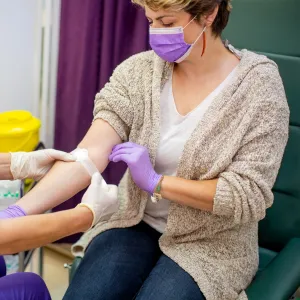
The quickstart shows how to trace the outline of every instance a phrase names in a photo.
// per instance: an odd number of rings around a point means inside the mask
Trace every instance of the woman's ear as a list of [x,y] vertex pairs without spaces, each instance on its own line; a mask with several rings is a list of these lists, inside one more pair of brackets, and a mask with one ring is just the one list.
[[207,27],[211,27],[211,26],[213,23],[214,22],[219,10],[219,5],[217,5],[214,10],[211,14],[204,17],[204,25],[205,23]]

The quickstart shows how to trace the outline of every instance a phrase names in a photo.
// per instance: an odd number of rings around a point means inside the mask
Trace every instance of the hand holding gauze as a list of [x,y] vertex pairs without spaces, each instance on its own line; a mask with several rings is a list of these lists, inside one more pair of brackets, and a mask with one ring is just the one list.
[[14,179],[22,179],[29,178],[39,180],[44,177],[51,168],[56,161],[74,162],[75,158],[71,154],[56,150],[52,149],[47,149],[31,152],[19,152],[11,153],[11,165],[10,169]]
[[100,221],[116,212],[117,212],[119,206],[118,195],[118,187],[115,185],[104,185],[103,182],[104,180],[99,171],[92,176],[91,184],[82,198],[82,203],[78,206],[84,206],[88,208],[92,211],[94,217],[92,227]]

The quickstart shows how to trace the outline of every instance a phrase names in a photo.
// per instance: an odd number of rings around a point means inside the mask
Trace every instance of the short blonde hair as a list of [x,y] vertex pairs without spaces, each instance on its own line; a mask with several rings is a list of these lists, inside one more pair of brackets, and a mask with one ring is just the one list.
[[168,9],[172,7],[177,7],[183,9],[191,4],[194,0],[132,0],[132,2],[139,5],[143,7],[146,6],[147,6],[151,9],[155,10],[164,9]]
[[231,0],[130,0],[134,3],[144,8],[146,6],[155,11],[162,9],[166,10],[170,9],[179,10],[184,10],[193,16],[197,17],[198,22],[200,20],[201,16],[209,14],[213,12],[217,5],[219,5],[219,10],[215,20],[212,25],[212,29],[213,33],[217,36],[221,35],[228,22],[232,6],[231,5]]

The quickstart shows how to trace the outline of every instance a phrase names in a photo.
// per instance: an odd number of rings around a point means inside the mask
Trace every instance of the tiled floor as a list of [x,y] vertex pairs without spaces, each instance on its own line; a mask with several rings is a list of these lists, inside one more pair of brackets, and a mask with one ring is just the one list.
[[[64,263],[69,263],[73,260],[64,255],[58,253],[52,250],[45,248],[44,251],[44,274],[43,278],[51,294],[52,300],[62,300],[64,294],[67,288],[68,284],[68,270],[64,269]],[[33,257],[31,266],[28,266],[26,271],[30,271],[38,273],[38,254],[36,250]]]

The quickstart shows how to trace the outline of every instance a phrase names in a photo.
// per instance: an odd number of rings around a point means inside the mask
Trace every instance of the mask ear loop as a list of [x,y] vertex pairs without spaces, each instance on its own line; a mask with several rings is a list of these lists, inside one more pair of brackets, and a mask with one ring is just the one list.
[[194,18],[190,20],[191,21],[182,28],[184,29],[191,23],[195,20],[197,16],[194,17]]
[[[203,48],[202,52],[201,57],[204,55],[206,48],[206,31],[205,33],[207,26],[205,26],[203,30],[196,40],[193,44],[195,45],[201,37],[203,34]],[[184,27],[182,28],[184,29],[192,22],[196,19],[197,16],[196,16]]]
[[203,48],[202,52],[201,57],[203,56],[206,49],[206,34],[205,32],[207,27],[205,26],[203,30],[196,40],[193,45],[195,45],[202,36],[203,36]]

